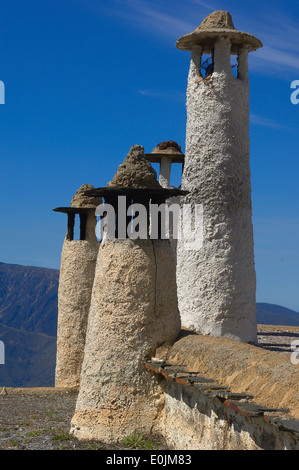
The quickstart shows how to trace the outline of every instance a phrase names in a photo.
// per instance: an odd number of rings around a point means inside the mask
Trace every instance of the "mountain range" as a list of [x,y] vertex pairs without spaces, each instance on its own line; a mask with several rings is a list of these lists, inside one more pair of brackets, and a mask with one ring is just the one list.
[[0,386],[15,387],[21,386],[26,387],[53,386],[55,366],[57,321],[57,297],[59,277],[59,270],[0,263],[0,340],[5,344],[5,364],[0,366]]
[[[0,263],[0,340],[5,344],[5,364],[0,364],[0,386],[15,387],[28,387],[53,386],[54,382],[56,347],[57,317],[57,300],[59,276],[59,270],[36,267],[24,266]],[[281,306],[265,303],[257,303],[257,320],[259,324],[299,326],[299,313]]]
[[290,309],[278,305],[266,303],[257,303],[257,320],[258,324],[276,325],[291,326],[299,326],[299,313]]

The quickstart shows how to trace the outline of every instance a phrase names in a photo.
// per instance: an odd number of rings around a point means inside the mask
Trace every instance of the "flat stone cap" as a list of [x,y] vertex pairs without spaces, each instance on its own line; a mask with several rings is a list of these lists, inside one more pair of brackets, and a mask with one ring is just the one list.
[[212,13],[205,18],[199,27],[192,32],[178,39],[175,46],[179,49],[192,51],[196,46],[203,46],[203,53],[211,53],[216,41],[221,37],[225,37],[230,39],[232,44],[232,53],[237,53],[242,46],[246,46],[249,51],[254,51],[263,46],[262,42],[257,38],[251,34],[236,30],[233,23],[232,18],[229,12],[220,10]]
[[145,154],[145,158],[152,163],[161,163],[162,159],[165,158],[169,159],[173,163],[184,163],[184,154],[182,153],[180,145],[174,141],[170,140],[170,141],[161,142],[156,146],[150,154]]

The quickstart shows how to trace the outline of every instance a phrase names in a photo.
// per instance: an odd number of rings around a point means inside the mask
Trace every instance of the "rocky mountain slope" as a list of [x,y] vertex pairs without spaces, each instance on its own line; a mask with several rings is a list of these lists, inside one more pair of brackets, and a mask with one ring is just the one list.
[[56,338],[42,333],[28,332],[20,329],[12,328],[0,323],[0,339],[4,342],[5,348],[5,364],[0,366],[0,387],[4,386],[9,387],[17,387],[21,386],[26,387],[54,386],[54,378],[56,347]]
[[36,267],[32,267],[0,263],[0,322],[10,327],[38,333],[44,333],[52,336],[56,336],[57,324],[57,294],[59,274],[58,270]]
[[0,263],[0,340],[4,342],[5,348],[5,365],[0,365],[0,386],[20,387],[54,386],[55,355],[56,351],[57,312],[57,298],[59,271],[45,268],[23,266]]

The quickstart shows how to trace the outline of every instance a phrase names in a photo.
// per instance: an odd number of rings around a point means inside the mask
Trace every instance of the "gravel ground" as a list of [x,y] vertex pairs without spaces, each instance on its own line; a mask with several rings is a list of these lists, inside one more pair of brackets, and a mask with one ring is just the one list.
[[81,443],[68,434],[70,427],[70,421],[74,410],[77,393],[69,391],[58,392],[53,389],[31,389],[7,389],[7,395],[3,391],[0,397],[0,450],[44,450],[67,449],[82,449],[99,447],[100,443],[93,442]]
[[139,436],[131,437],[127,446],[123,443],[112,443],[108,445],[98,441],[80,441],[69,434],[70,423],[75,407],[77,392],[71,391],[59,390],[52,388],[25,388],[21,389],[7,388],[5,394],[0,388],[0,450],[126,450],[138,448],[142,450],[161,449],[166,449],[161,439],[153,437],[144,439]]

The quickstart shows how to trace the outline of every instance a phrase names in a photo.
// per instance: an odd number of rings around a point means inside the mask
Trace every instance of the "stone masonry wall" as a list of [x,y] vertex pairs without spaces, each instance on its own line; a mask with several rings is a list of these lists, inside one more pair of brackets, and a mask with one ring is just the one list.
[[166,364],[165,368],[156,364],[148,364],[149,370],[156,370],[164,380],[160,382],[164,392],[164,406],[160,418],[160,431],[170,445],[177,449],[209,450],[252,450],[265,449],[270,450],[299,449],[299,365],[292,364],[288,356],[225,338],[219,338],[199,335],[183,330],[180,338],[170,347],[159,348],[155,354]]

